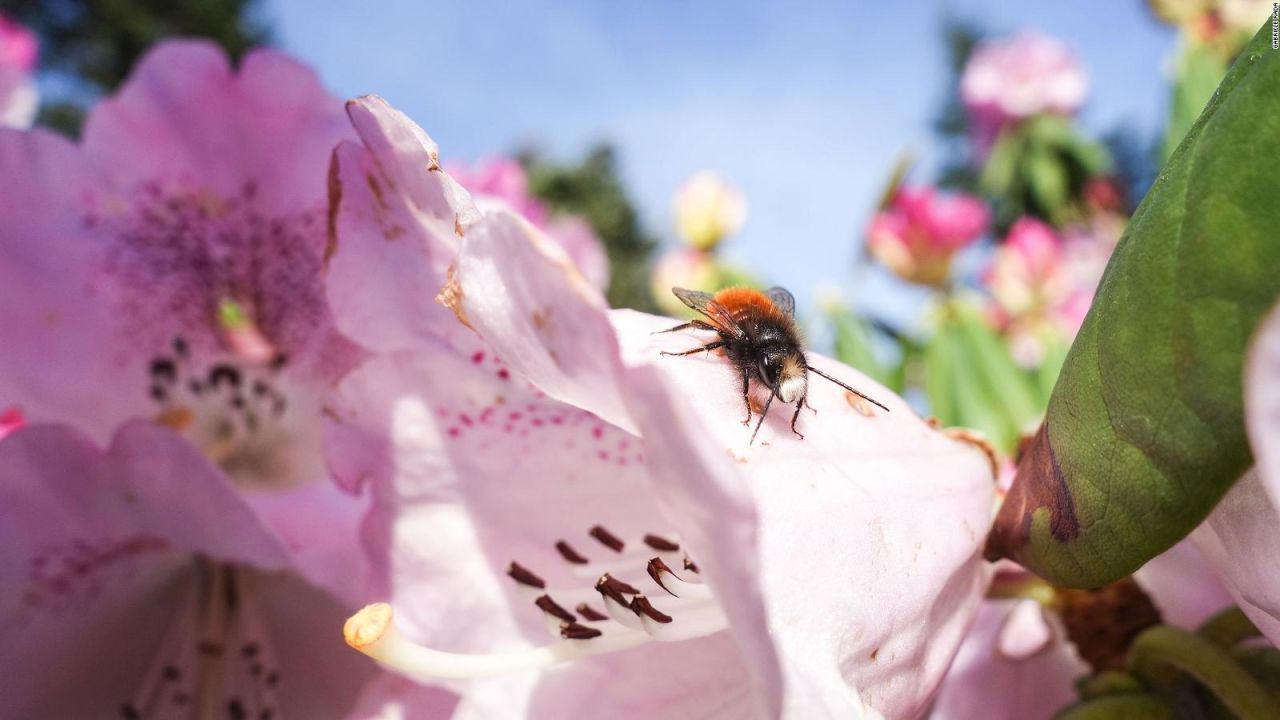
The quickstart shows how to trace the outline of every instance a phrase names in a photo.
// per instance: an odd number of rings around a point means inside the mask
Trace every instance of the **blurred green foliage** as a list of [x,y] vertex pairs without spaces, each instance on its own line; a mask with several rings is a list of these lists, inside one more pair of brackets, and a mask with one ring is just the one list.
[[41,70],[62,73],[73,81],[68,84],[72,89],[65,97],[45,98],[37,123],[77,136],[87,110],[97,97],[116,88],[152,43],[169,36],[205,37],[222,46],[233,59],[238,59],[250,48],[270,43],[273,35],[267,23],[258,14],[258,0],[38,0],[0,0],[0,8],[34,30],[41,42]]
[[611,306],[654,312],[656,307],[650,294],[650,275],[651,257],[657,244],[655,239],[642,227],[636,210],[618,177],[616,155],[609,145],[600,145],[590,150],[578,163],[561,163],[547,157],[539,151],[530,149],[521,152],[518,157],[528,174],[530,192],[551,205],[551,209],[581,215],[592,225],[604,245],[610,261],[610,283],[607,295]]

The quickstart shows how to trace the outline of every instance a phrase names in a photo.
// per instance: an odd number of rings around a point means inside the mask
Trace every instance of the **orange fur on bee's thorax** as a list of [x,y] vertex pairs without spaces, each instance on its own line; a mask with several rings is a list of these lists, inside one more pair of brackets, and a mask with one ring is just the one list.
[[714,300],[730,312],[738,320],[748,317],[772,320],[781,323],[786,323],[786,318],[782,313],[764,293],[751,288],[728,288],[715,293]]

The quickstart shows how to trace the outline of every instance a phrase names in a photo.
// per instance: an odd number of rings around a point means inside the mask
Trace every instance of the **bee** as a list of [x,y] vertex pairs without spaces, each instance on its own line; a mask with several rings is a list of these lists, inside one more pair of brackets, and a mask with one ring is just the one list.
[[664,333],[693,328],[717,333],[718,339],[684,352],[661,352],[669,356],[683,356],[722,348],[741,379],[742,396],[748,414],[742,425],[749,425],[754,415],[748,396],[753,379],[771,391],[748,444],[753,443],[775,397],[786,403],[795,403],[796,408],[791,420],[791,432],[804,439],[795,426],[802,408],[807,407],[808,375],[810,371],[887,411],[887,407],[856,389],[810,365],[803,350],[794,319],[795,298],[786,289],[775,287],[763,292],[749,288],[728,288],[713,294],[674,287],[671,292],[684,303],[707,319],[696,319],[659,332]]

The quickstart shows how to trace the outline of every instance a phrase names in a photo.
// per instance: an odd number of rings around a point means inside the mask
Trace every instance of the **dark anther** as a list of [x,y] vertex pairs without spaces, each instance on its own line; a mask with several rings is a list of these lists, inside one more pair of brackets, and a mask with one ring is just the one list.
[[159,385],[152,385],[150,388],[150,395],[156,402],[164,402],[167,397],[167,393],[164,387]]
[[647,571],[650,577],[661,587],[670,594],[678,597],[678,595],[665,585],[662,580],[662,574],[665,573],[674,576],[674,574],[668,565],[660,558],[654,557],[649,562],[647,566]]
[[599,636],[603,633],[598,629],[586,626],[576,623],[566,623],[561,626],[561,637],[565,639],[571,639],[580,640],[591,639]]
[[124,703],[120,709],[122,717],[128,720],[141,720],[142,716],[139,710],[130,703]]
[[231,404],[233,408],[239,409],[243,409],[245,406],[245,400],[243,396],[239,394],[235,394],[231,399]]
[[228,701],[227,708],[228,717],[232,720],[245,720],[247,714],[243,704],[238,698],[233,698]]
[[576,621],[576,617],[559,605],[548,595],[542,595],[534,602],[540,609],[558,619],[568,623],[572,623]]
[[274,717],[274,710],[271,708],[263,708],[259,715],[259,720],[272,720]]
[[646,534],[643,539],[644,543],[652,549],[663,552],[674,552],[679,550],[679,545],[659,536],[651,534]]
[[246,658],[254,658],[260,651],[260,645],[255,642],[250,642],[242,645],[241,652],[242,656]]
[[672,618],[654,608],[647,598],[642,595],[637,595],[631,600],[630,609],[638,615],[643,614],[653,620],[660,623],[665,624],[672,622]]
[[527,569],[514,562],[511,562],[507,572],[508,576],[520,584],[540,589],[544,589],[546,585],[545,581]]
[[278,684],[279,680],[279,675],[277,671],[271,671],[265,678],[265,684],[269,687],[274,687]]
[[566,561],[575,564],[588,564],[588,559],[578,553],[564,540],[560,540],[555,544],[555,548]]
[[604,596],[617,602],[624,606],[628,606],[628,601],[624,594],[639,595],[638,589],[605,573],[598,580],[594,588]]
[[198,395],[202,392],[203,388],[202,384],[196,380],[192,379],[194,380],[189,381],[188,386],[189,391],[194,395]]
[[180,357],[187,357],[189,350],[187,342],[182,337],[175,337],[172,344],[175,353]]
[[176,681],[180,679],[181,673],[177,666],[170,664],[164,667],[162,671],[162,675],[166,681]]
[[165,357],[158,357],[152,360],[150,367],[150,374],[154,379],[166,382],[175,382],[177,375],[177,367],[172,359]]
[[616,552],[622,552],[625,546],[622,540],[615,536],[602,526],[598,525],[592,528],[589,532],[590,535],[604,545]]
[[608,616],[595,610],[584,602],[578,604],[575,609],[578,614],[588,621],[600,621],[607,620]]
[[683,562],[685,569],[691,572],[695,573],[699,573],[699,570],[697,566],[693,561],[686,557]]
[[277,352],[273,357],[269,364],[269,368],[273,371],[278,371],[284,367],[287,364],[288,358],[286,354],[282,352]]
[[215,366],[209,371],[208,381],[210,385],[217,389],[224,380],[236,388],[241,384],[241,376],[239,370],[232,366],[224,364],[220,364]]
[[269,386],[262,380],[255,380],[252,385],[252,390],[255,396],[263,396],[267,394],[269,390]]

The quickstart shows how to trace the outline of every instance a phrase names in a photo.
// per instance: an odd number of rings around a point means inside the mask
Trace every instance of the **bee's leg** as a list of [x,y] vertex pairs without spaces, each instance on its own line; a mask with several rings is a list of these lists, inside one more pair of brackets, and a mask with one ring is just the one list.
[[753,415],[749,395],[749,372],[745,367],[742,371],[742,395],[745,406],[747,410],[747,417],[742,423],[744,426],[749,424]]
[[702,346],[697,347],[687,351],[679,352],[671,352],[663,351],[659,354],[666,356],[684,356],[704,351],[708,352],[728,344],[723,340],[712,342]]
[[674,332],[692,327],[697,329],[706,330],[719,333],[718,329],[710,324],[700,320],[693,320],[665,330],[651,332],[651,334],[660,334]]
[[807,403],[807,394],[806,397],[801,399],[804,406],[811,410],[815,416],[817,414],[817,410]]
[[803,440],[805,436],[796,430],[796,423],[802,409],[806,404],[806,397],[801,398],[796,404],[796,408],[791,421],[791,428],[792,432]]

